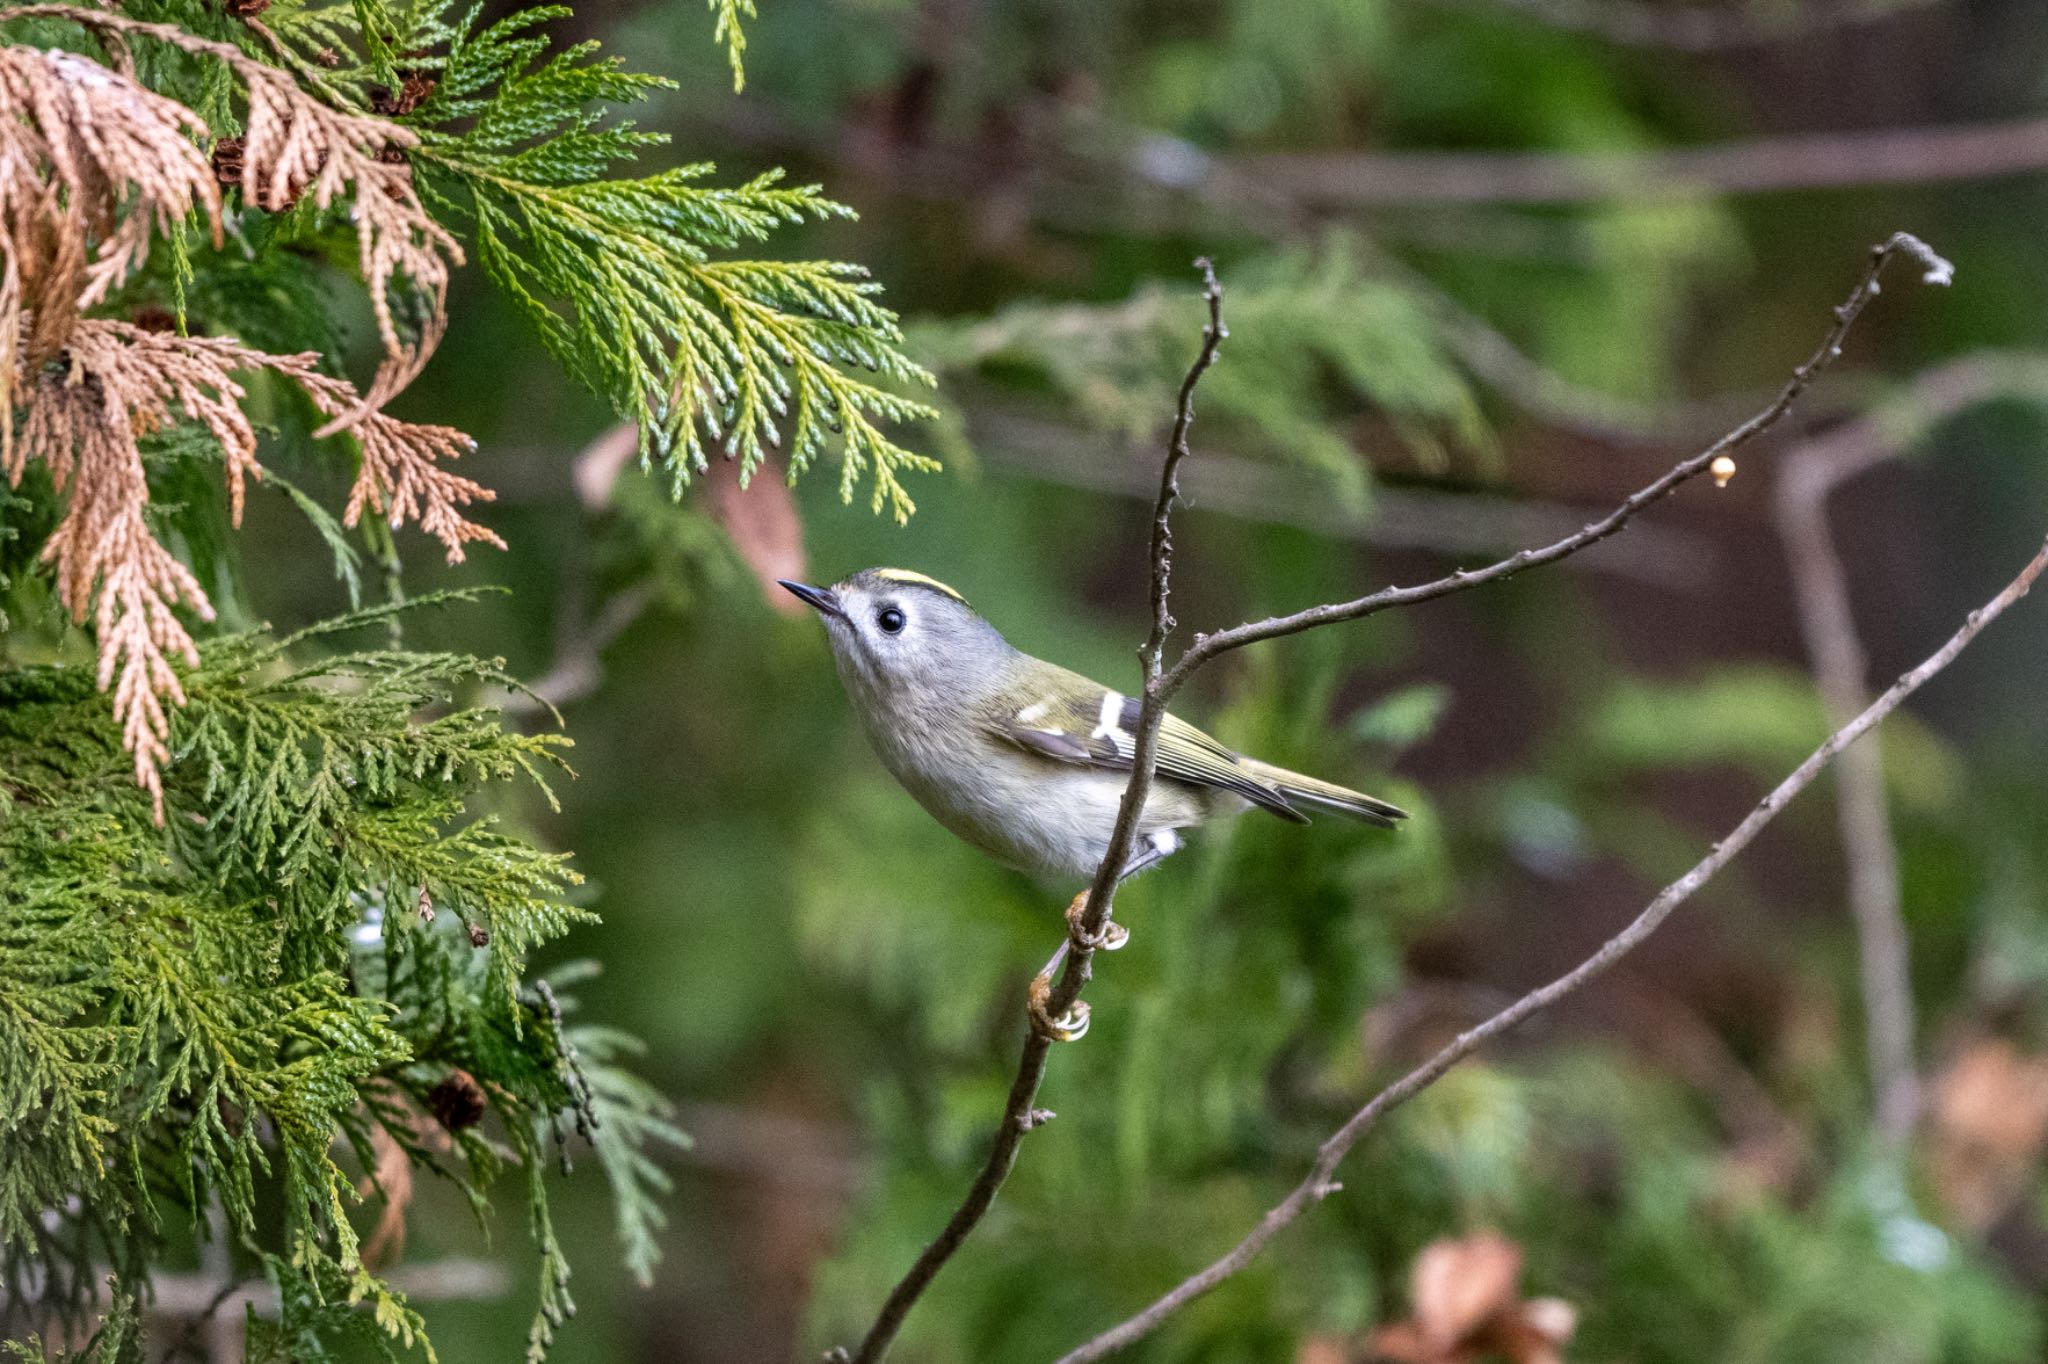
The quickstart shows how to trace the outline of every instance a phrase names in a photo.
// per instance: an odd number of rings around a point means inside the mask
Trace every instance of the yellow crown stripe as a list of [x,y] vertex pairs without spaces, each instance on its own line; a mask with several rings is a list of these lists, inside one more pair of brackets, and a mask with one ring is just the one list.
[[926,575],[911,570],[895,568],[874,569],[874,576],[887,581],[908,585],[914,585],[932,589],[966,605],[965,597],[955,589]]

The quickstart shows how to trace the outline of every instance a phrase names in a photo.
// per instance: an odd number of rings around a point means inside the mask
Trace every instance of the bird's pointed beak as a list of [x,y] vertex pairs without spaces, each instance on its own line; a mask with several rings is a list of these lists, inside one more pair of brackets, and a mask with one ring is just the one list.
[[789,580],[777,579],[778,584],[803,601],[828,616],[844,619],[845,613],[837,595],[830,590]]

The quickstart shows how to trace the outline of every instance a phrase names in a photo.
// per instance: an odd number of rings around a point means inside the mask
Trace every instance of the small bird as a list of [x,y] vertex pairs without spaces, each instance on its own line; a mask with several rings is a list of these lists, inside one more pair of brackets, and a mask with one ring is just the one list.
[[[824,621],[841,680],[881,761],[917,801],[952,833],[1005,865],[1047,877],[1091,878],[1105,857],[1131,765],[1140,700],[1016,649],[954,589],[919,572],[871,567],[826,589],[783,579],[780,585],[816,609]],[[1137,844],[1118,879],[1154,866],[1182,846],[1178,830],[1256,807],[1293,822],[1306,823],[1305,806],[1391,829],[1407,812],[1376,798],[1238,754],[1195,727],[1168,714],[1159,732],[1155,778],[1139,823]],[[1032,1023],[1046,1036],[1069,1041],[1085,1029],[1085,1018],[1047,1019],[1042,1003],[1065,947],[1032,984]],[[1114,949],[1128,936],[1114,924],[1103,946]],[[1070,922],[1086,903],[1085,891],[1068,910]]]

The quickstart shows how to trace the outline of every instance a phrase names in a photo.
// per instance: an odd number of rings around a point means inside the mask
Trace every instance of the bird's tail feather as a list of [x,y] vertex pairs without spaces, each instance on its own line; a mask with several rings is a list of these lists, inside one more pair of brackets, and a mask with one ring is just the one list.
[[1394,827],[1409,816],[1406,811],[1389,803],[1345,787],[1246,758],[1240,762],[1258,780],[1272,786],[1291,802],[1299,802],[1381,827]]

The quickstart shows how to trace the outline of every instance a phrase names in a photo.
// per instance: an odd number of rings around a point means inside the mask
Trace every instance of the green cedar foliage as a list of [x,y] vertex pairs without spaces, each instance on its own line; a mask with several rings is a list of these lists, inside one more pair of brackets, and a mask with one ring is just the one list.
[[[415,183],[432,213],[468,241],[484,270],[515,302],[555,359],[642,431],[642,457],[661,459],[678,491],[715,454],[736,457],[748,478],[773,448],[796,477],[826,454],[837,457],[844,501],[867,483],[872,508],[904,521],[915,509],[901,476],[936,469],[937,462],[897,444],[885,428],[935,415],[915,394],[933,379],[904,353],[899,323],[861,267],[841,261],[734,259],[731,252],[767,243],[779,229],[855,215],[816,186],[786,186],[772,170],[738,186],[715,186],[709,162],[622,176],[617,170],[670,140],[606,114],[673,83],[629,70],[590,40],[553,52],[544,28],[570,15],[566,6],[526,6],[486,26],[480,5],[277,2],[262,11],[263,38],[203,0],[138,0],[122,13],[235,44],[252,58],[285,65],[308,90],[343,108],[382,116],[421,135],[410,155]],[[303,256],[310,248],[346,261],[355,249],[353,229],[339,212],[318,217],[302,208],[278,216],[245,211],[229,252],[194,255],[201,234],[189,232],[128,293],[176,304],[226,302],[202,317],[259,344],[335,351],[318,328],[326,309],[308,304]],[[218,137],[242,131],[231,74],[217,61],[143,43],[144,74],[201,113]],[[737,72],[751,0],[712,0],[716,27]],[[77,43],[76,29],[40,22],[9,26],[9,37]],[[392,307],[417,330],[428,326],[422,298],[392,298]]]
[[[1360,449],[1391,444],[1441,472],[1455,454],[1490,459],[1494,440],[1473,381],[1414,292],[1370,264],[1358,242],[1339,234],[1226,269],[1229,362],[1205,376],[1199,398],[1210,445],[1297,461],[1327,480],[1332,491],[1355,505],[1364,501],[1371,467],[1359,458]],[[916,338],[938,368],[973,400],[1042,401],[1046,411],[1150,450],[1164,433],[1202,321],[1202,303],[1185,279],[1143,284],[1125,300],[1106,304],[1017,303],[981,320],[925,325]],[[1384,423],[1389,439],[1349,430],[1371,416]]]
[[[0,679],[0,1079],[0,1125],[9,1135],[0,1175],[0,1272],[17,1304],[30,1283],[48,1308],[82,1317],[110,1272],[121,1295],[143,1292],[150,1264],[190,1232],[195,1214],[217,1202],[247,1265],[274,1283],[283,1311],[254,1338],[251,1358],[322,1359],[344,1337],[372,1339],[388,1357],[425,1342],[415,1312],[363,1262],[351,1212],[380,1127],[418,1166],[452,1178],[483,1216],[495,1183],[521,1180],[543,1264],[531,1354],[538,1359],[571,1303],[548,1209],[549,1153],[573,1126],[595,1143],[618,1200],[620,1237],[632,1270],[647,1276],[663,1178],[643,1148],[681,1140],[655,1093],[613,1065],[631,1046],[607,1031],[569,1027],[553,982],[522,977],[525,955],[590,916],[565,898],[578,879],[561,856],[540,851],[475,807],[489,790],[516,781],[541,790],[562,770],[566,739],[508,732],[492,711],[456,704],[457,691],[479,680],[505,682],[490,665],[458,655],[386,650],[341,653],[299,665],[313,638],[239,635],[205,645],[166,778],[172,821],[158,828],[88,666],[19,667]],[[435,1090],[459,1074],[472,1080],[489,1114],[479,1123],[450,1115]],[[373,610],[345,623],[379,624],[389,612]]]
[[[612,1189],[621,1257],[642,1282],[653,1271],[666,1180],[653,1151],[682,1141],[660,1096],[627,1069],[635,1041],[574,1019],[577,967],[529,977],[526,957],[590,916],[569,899],[578,877],[496,814],[562,772],[565,741],[510,732],[463,696],[511,681],[480,659],[391,648],[333,652],[341,630],[398,631],[389,607],[280,639],[261,632],[207,638],[174,720],[161,825],[36,560],[63,502],[34,462],[20,485],[0,494],[0,1080],[0,1281],[13,1357],[59,1357],[29,1330],[62,1327],[70,1358],[109,1362],[143,1357],[138,1310],[154,1270],[185,1261],[214,1213],[239,1277],[266,1279],[277,1306],[250,1321],[251,1360],[433,1356],[417,1314],[363,1256],[361,1222],[403,1189],[364,1181],[393,1146],[415,1179],[437,1172],[463,1190],[481,1220],[503,1182],[518,1184],[540,1261],[528,1355],[538,1360],[573,1305],[548,1198],[550,1166],[587,1141]],[[661,142],[597,112],[661,85],[579,45],[551,55],[539,28],[566,10],[526,9],[486,27],[474,8],[278,0],[255,28],[200,0],[132,0],[124,19],[172,26],[286,69],[317,99],[412,127],[414,180],[573,373],[633,419],[678,486],[718,450],[750,472],[779,444],[793,473],[836,453],[845,497],[867,482],[875,509],[911,513],[900,474],[933,465],[892,442],[883,426],[927,413],[904,393],[929,379],[902,355],[896,321],[855,266],[730,259],[785,226],[848,214],[814,188],[709,185],[704,165],[615,179],[609,172]],[[193,334],[238,336],[273,353],[342,351],[329,266],[353,270],[356,239],[343,208],[268,213],[230,197],[227,250],[210,251],[198,223],[182,224],[110,303],[117,317],[161,309]],[[375,515],[351,534],[316,495],[336,474],[302,401],[251,375],[248,408],[271,438],[263,484],[305,514],[354,604],[375,584],[399,600],[397,542]],[[223,607],[241,607],[240,565],[219,494],[221,450],[201,424],[176,422],[141,437],[151,530],[192,565]],[[129,46],[139,80],[200,112],[219,138],[243,131],[238,79],[218,57],[146,36]],[[77,25],[41,19],[7,26],[6,40],[98,50]],[[713,21],[737,69],[748,0],[722,0]],[[405,330],[431,328],[417,297],[390,298]],[[476,1094],[482,1114],[458,1114],[439,1098],[452,1083]]]
[[[482,263],[532,322],[551,352],[579,379],[643,422],[643,447],[663,452],[678,483],[706,465],[706,443],[736,453],[749,473],[772,445],[785,448],[792,473],[800,473],[837,440],[844,498],[868,477],[873,507],[905,520],[914,508],[898,474],[936,466],[891,441],[878,423],[929,416],[928,408],[897,391],[930,379],[898,349],[901,331],[861,269],[841,263],[714,260],[711,253],[765,240],[779,227],[852,214],[815,187],[784,187],[774,172],[732,189],[706,185],[710,164],[682,166],[639,178],[602,178],[607,169],[666,139],[598,119],[591,104],[633,100],[666,82],[625,72],[586,42],[549,57],[534,27],[566,10],[526,10],[479,31],[470,16],[450,30],[435,89],[413,116],[428,136],[426,190],[436,204],[469,221]],[[735,5],[721,9],[719,27],[739,40]],[[896,387],[853,377],[858,368]]]

